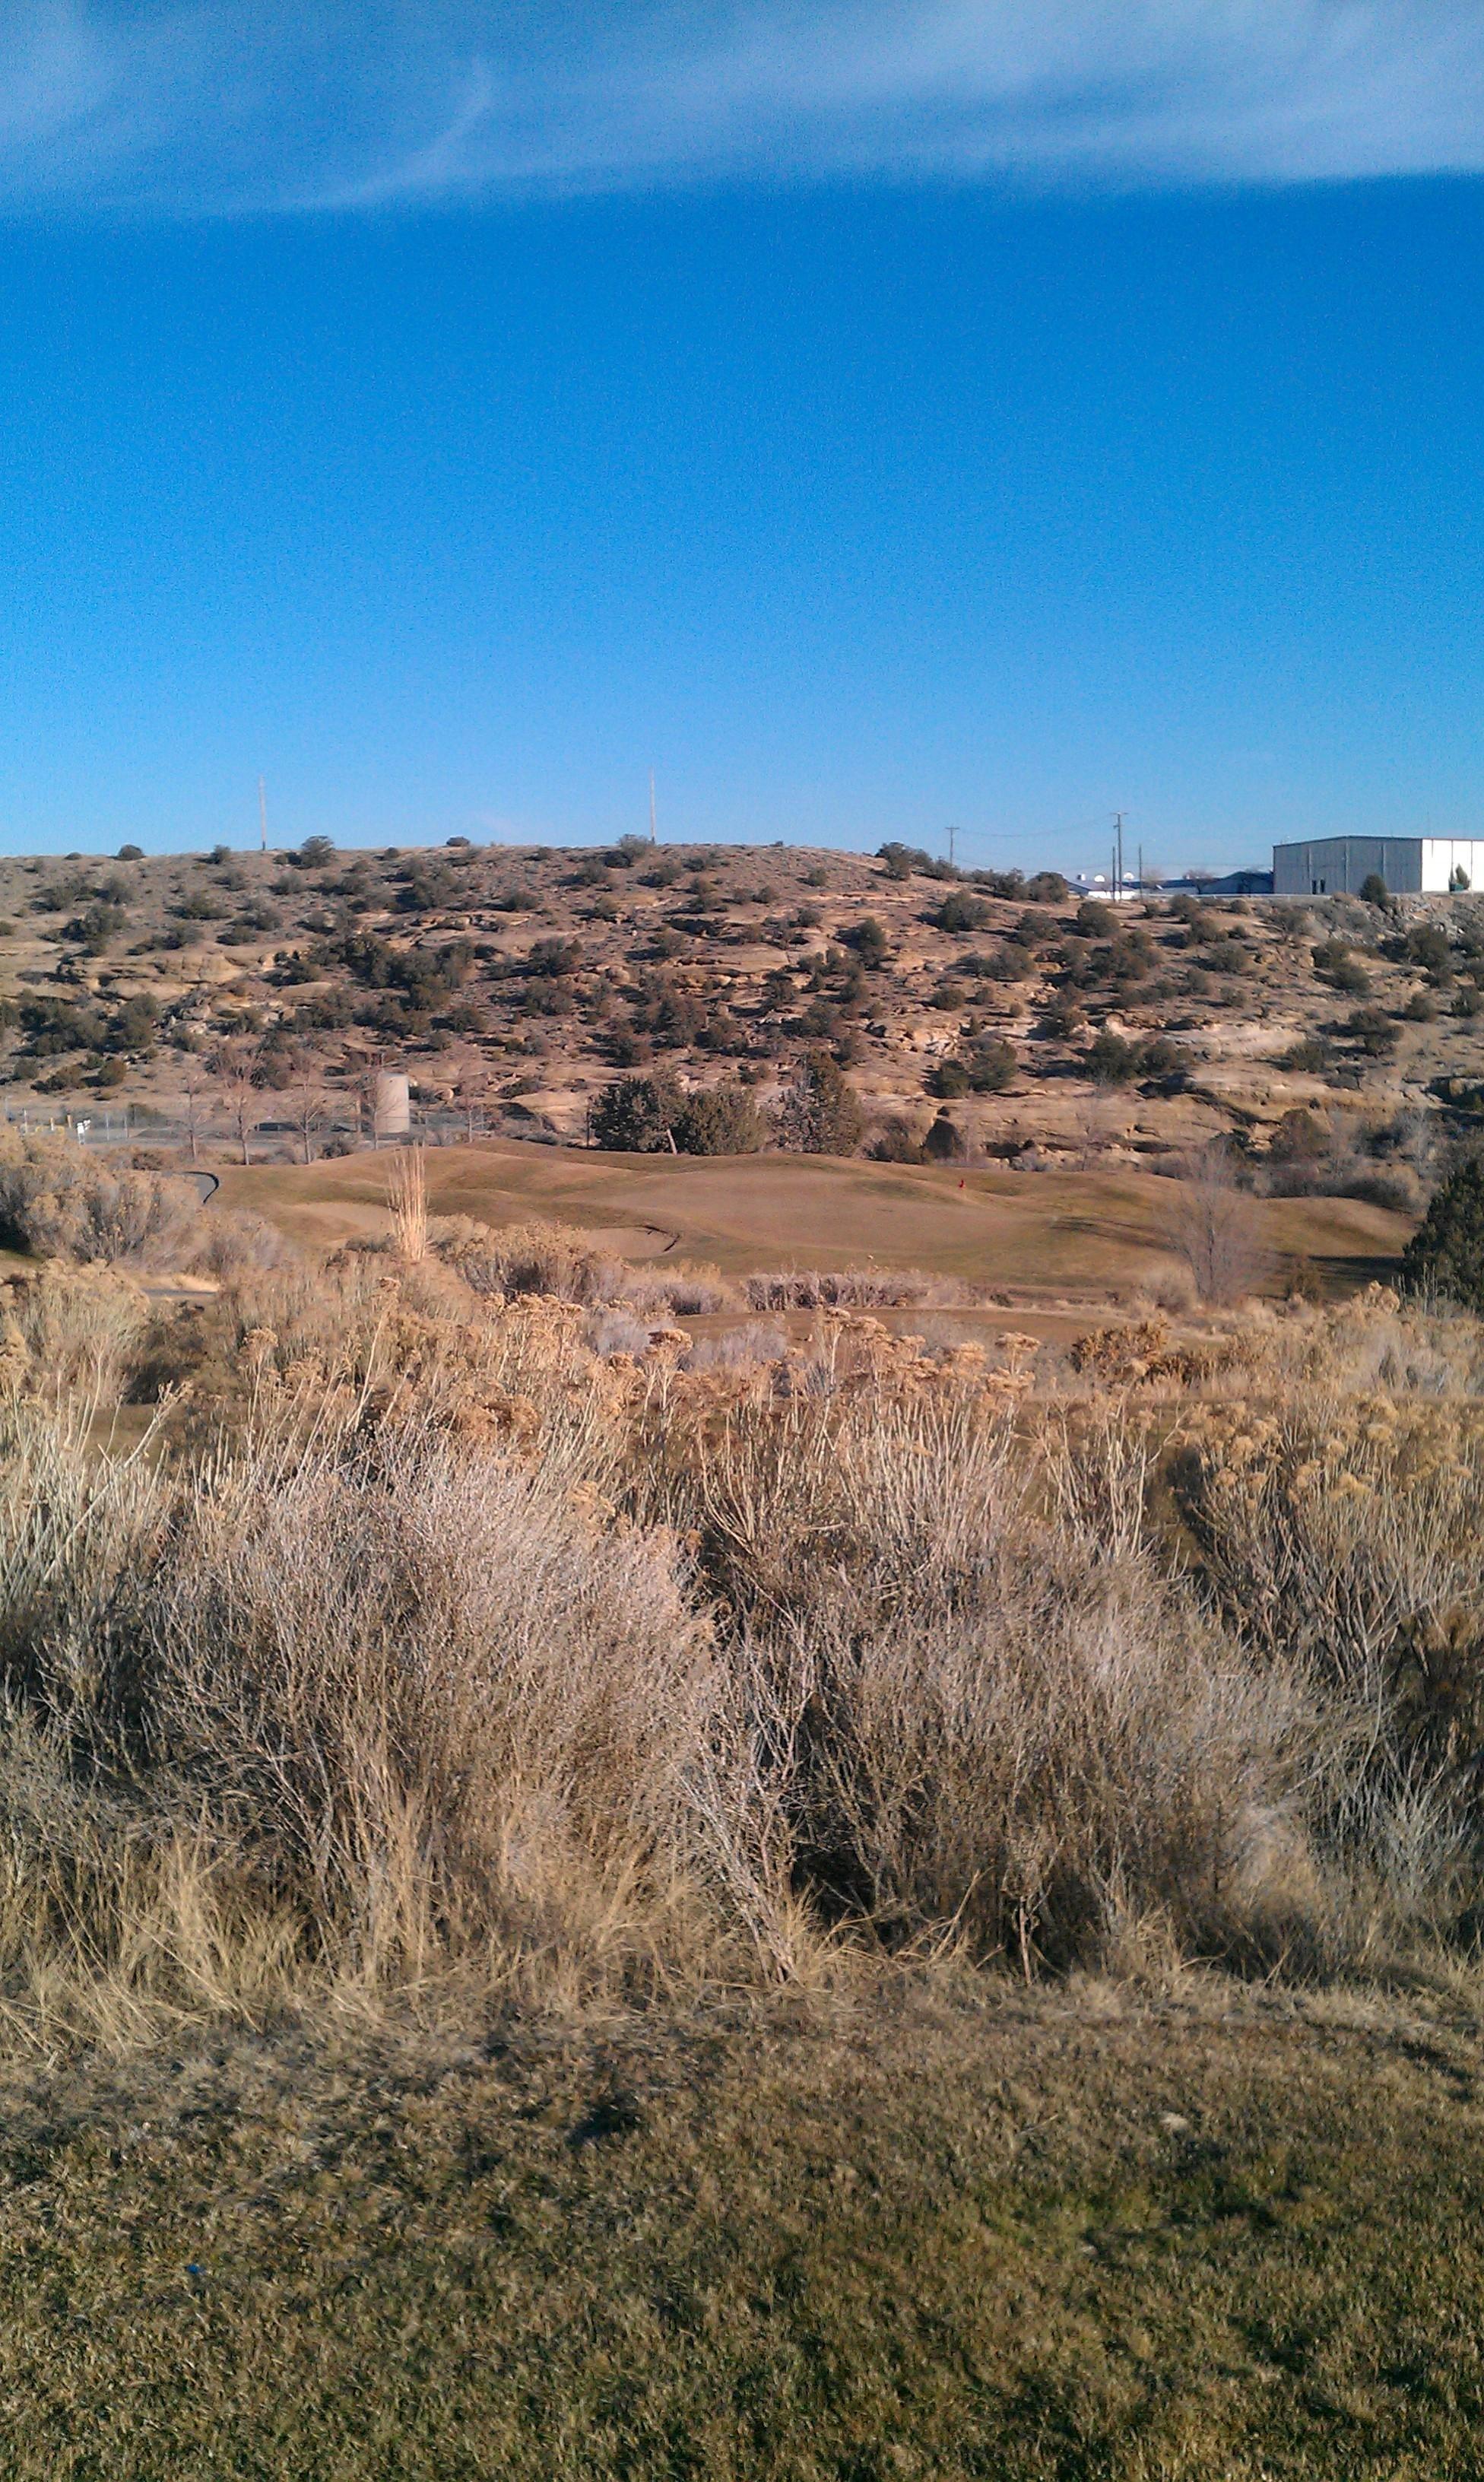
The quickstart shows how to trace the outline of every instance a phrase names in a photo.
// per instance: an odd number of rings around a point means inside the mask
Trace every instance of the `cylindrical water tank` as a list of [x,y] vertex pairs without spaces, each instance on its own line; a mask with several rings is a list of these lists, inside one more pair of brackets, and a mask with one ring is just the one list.
[[408,1077],[404,1073],[381,1071],[377,1077],[374,1101],[375,1134],[378,1141],[405,1138],[410,1135],[410,1101]]

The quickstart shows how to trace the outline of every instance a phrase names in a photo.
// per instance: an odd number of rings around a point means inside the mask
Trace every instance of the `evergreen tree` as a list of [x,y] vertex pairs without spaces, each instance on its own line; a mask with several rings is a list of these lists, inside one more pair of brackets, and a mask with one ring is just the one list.
[[680,1152],[695,1155],[736,1155],[759,1151],[767,1140],[767,1126],[752,1096],[735,1081],[698,1089],[685,1097],[672,1124],[675,1143]]
[[1462,1164],[1434,1197],[1424,1221],[1402,1256],[1402,1276],[1408,1284],[1429,1288],[1470,1309],[1484,1314],[1484,1155]]
[[939,1113],[927,1132],[924,1144],[927,1156],[934,1161],[962,1161],[966,1151],[964,1138],[945,1107]]
[[857,1096],[833,1054],[817,1050],[801,1064],[793,1086],[778,1106],[777,1124],[780,1143],[796,1150],[828,1155],[851,1155],[858,1149],[865,1130],[865,1113]]
[[673,1133],[685,1100],[675,1080],[664,1073],[619,1079],[608,1087],[593,1109],[592,1130],[597,1146],[609,1150],[643,1153],[664,1151],[671,1146]]

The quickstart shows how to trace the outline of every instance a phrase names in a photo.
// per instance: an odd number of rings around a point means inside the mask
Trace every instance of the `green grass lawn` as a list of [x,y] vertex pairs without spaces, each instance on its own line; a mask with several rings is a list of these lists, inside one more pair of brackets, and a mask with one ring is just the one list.
[[1332,2011],[1332,2021],[1246,1999],[1151,2007],[1090,1993],[1043,1998],[1002,1992],[664,2023],[651,2018],[568,2032],[230,2038],[120,2065],[10,2078],[0,2148],[0,2471],[18,2477],[811,2477],[1368,2476],[1421,2482],[1484,2473],[1484,2167],[1477,2030],[1455,2013]]

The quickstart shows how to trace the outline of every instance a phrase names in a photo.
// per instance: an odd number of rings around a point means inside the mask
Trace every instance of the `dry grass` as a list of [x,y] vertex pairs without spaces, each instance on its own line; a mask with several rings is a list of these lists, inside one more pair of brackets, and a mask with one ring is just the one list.
[[427,1255],[429,1244],[429,1215],[425,1154],[422,1147],[413,1147],[404,1151],[399,1150],[389,1156],[387,1174],[387,1199],[397,1249],[404,1258],[414,1265]]
[[[1372,1971],[1468,1942],[1480,1890],[1473,1793],[1484,1742],[1484,1570],[1474,1542],[1480,1450],[1472,1323],[1406,1313],[1381,1293],[1345,1310],[1248,1314],[1182,1346],[1155,1320],[1061,1363],[1030,1335],[937,1348],[838,1307],[762,1355],[704,1359],[664,1325],[595,1356],[582,1301],[519,1289],[553,1265],[551,1235],[437,1234],[430,1255],[249,1271],[208,1304],[161,1313],[105,1270],[44,1275],[18,1294],[6,1331],[0,1610],[10,1877],[0,1920],[0,1988],[14,2026],[131,2038],[161,2016],[246,2012],[468,1975],[533,1999],[818,1981],[869,1960],[950,1953],[1028,1978],[1105,1967],[1143,1948],[1311,1979]],[[99,1407],[110,1391],[157,1401],[132,1455],[99,1451]],[[557,1271],[579,1297],[601,1255],[578,1250]]]
[[[1171,1214],[1181,1191],[1169,1179],[1135,1171],[1013,1173],[987,1167],[906,1166],[774,1154],[741,1158],[629,1157],[509,1141],[435,1149],[427,1163],[432,1215],[467,1216],[490,1227],[565,1226],[573,1235],[609,1234],[608,1250],[635,1258],[664,1243],[687,1262],[716,1265],[728,1281],[779,1270],[911,1269],[965,1286],[1123,1289],[1166,1285],[1185,1271],[1172,1246]],[[301,1243],[319,1247],[387,1232],[382,1165],[366,1154],[311,1166],[221,1167],[223,1203],[264,1214]],[[1318,1269],[1327,1284],[1351,1284],[1398,1257],[1412,1228],[1410,1220],[1355,1199],[1295,1198],[1253,1201],[1259,1238],[1280,1291],[1297,1263]]]
[[[635,1320],[632,1351],[592,1352],[589,1323],[633,1310],[516,1288],[535,1240],[435,1230],[430,1254],[242,1268],[209,1301],[161,1307],[117,1270],[47,1268],[13,1289],[0,1343],[0,2376],[19,2474],[501,2474],[1169,2477],[1470,2472],[1479,2423],[1478,1964],[1484,1708],[1480,1328],[1373,1293],[1346,1307],[1232,1311],[1194,1336],[1152,1316],[1066,1355],[1010,1329],[988,1349],[895,1334],[857,1307],[726,1358]],[[133,1397],[134,1448],[109,1443],[106,1401]]]
[[919,1271],[852,1266],[842,1270],[793,1270],[756,1274],[745,1279],[742,1289],[748,1307],[756,1310],[888,1307],[956,1305],[972,1298],[966,1287],[950,1279],[930,1277]]
[[8,2088],[0,2151],[0,2367],[8,2471],[23,2481],[185,2482],[212,2469],[294,2482],[497,2474],[513,2482],[1334,2482],[1474,2474],[1484,2413],[1480,2038],[1467,2006],[1301,2009],[1265,1999],[1216,2008],[1203,1990],[989,1990],[941,1981],[866,2002],[725,2009],[536,2029],[496,2013],[378,2030],[342,2021],[90,2064]]

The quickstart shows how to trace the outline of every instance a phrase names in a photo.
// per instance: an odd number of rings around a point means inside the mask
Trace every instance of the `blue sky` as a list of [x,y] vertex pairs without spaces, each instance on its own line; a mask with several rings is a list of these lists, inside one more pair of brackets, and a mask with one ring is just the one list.
[[942,844],[951,823],[970,860],[1097,863],[1112,808],[1164,867],[1259,859],[1275,833],[1479,827],[1484,1],[1295,0],[935,0],[616,6],[91,7],[12,0],[0,59],[0,840],[11,851],[252,842],[262,771],[276,840],[601,839],[646,823],[649,766],[673,836]]

